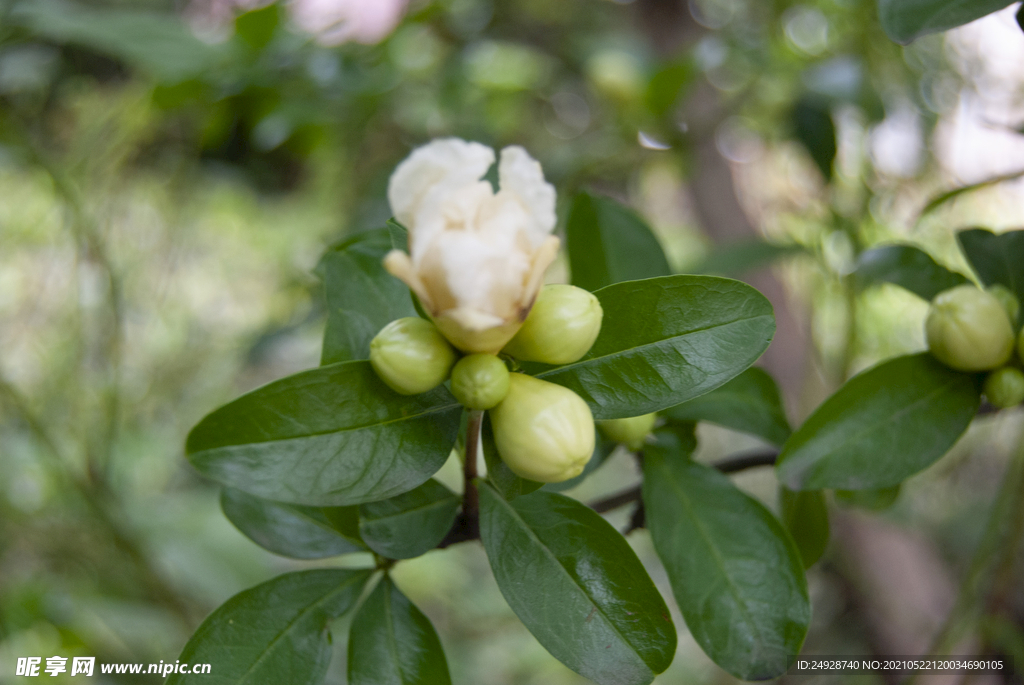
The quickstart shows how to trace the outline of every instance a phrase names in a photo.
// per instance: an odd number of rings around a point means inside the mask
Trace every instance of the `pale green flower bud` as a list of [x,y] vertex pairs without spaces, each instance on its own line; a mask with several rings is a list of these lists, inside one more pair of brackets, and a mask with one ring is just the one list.
[[577,394],[567,388],[520,373],[510,374],[510,384],[507,397],[490,412],[497,450],[505,464],[520,477],[542,482],[558,482],[570,479],[581,473],[593,454],[595,443],[594,421],[589,407]]
[[572,285],[547,285],[541,291],[533,307],[519,331],[505,347],[503,351],[521,361],[531,361],[552,364],[565,364],[577,361],[589,351],[600,332],[603,315],[602,306],[592,293]]
[[456,399],[465,407],[475,410],[491,409],[504,399],[509,391],[510,381],[510,374],[504,362],[496,356],[487,354],[471,354],[458,361],[452,371],[451,382],[451,390]]
[[643,446],[645,438],[653,429],[656,419],[656,413],[649,413],[641,416],[618,419],[603,420],[598,423],[602,431],[611,440],[624,444],[631,450],[639,450]]
[[996,284],[987,288],[987,292],[996,297],[1004,308],[1014,328],[1016,325],[1020,309],[1020,302],[1013,292],[1004,286]]
[[926,321],[926,334],[929,350],[937,359],[951,368],[963,371],[983,371],[995,369],[1005,364],[1013,354],[1013,331],[1002,305],[995,296],[972,285],[963,285],[944,291],[935,297]]
[[984,383],[983,391],[990,404],[998,408],[1003,409],[1015,406],[1024,402],[1024,372],[1014,367],[1003,367],[989,374]]
[[406,317],[394,321],[386,326],[375,336],[370,345],[370,362],[377,374],[387,385],[400,394],[411,395],[427,392],[441,384],[448,376],[456,359],[454,349],[431,322],[417,317]]

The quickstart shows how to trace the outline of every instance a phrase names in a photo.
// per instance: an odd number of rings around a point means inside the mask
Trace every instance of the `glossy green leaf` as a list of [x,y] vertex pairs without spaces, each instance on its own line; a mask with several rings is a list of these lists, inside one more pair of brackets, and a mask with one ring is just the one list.
[[400,592],[389,577],[385,576],[360,607],[353,619],[348,647],[348,685],[450,685],[451,681],[445,656],[439,639],[428,618]]
[[578,476],[562,482],[544,484],[542,489],[552,492],[562,492],[578,486],[605,462],[617,446],[615,442],[608,440],[600,431],[596,431],[594,453],[582,472]]
[[165,681],[166,685],[260,685],[268,683],[287,683],[291,685],[319,685],[326,674],[332,653],[328,631],[330,621],[344,614],[353,607],[370,575],[370,571],[326,569],[284,574],[234,596],[207,618],[187,643],[180,656],[182,663],[208,663],[213,666],[210,674],[173,674]]
[[976,228],[958,232],[957,237],[963,251],[982,283],[987,286],[1000,284],[1011,290],[1020,301],[1024,302],[1024,230],[1008,231],[1000,234],[996,234],[984,229]]
[[328,316],[321,361],[323,365],[344,361],[369,358],[369,343],[382,328],[395,319],[417,315],[410,292],[404,284],[384,270],[382,260],[393,247],[397,225],[358,234],[329,250],[322,258],[316,271],[323,281],[328,310]]
[[628,208],[608,198],[581,193],[575,197],[566,226],[567,248],[573,285],[592,291],[618,282],[670,275],[671,270],[657,238],[643,220]]
[[319,559],[359,551],[366,551],[366,546],[356,537],[348,537],[337,530],[321,508],[275,502],[258,498],[233,488],[223,488],[221,495],[221,507],[226,517],[244,534],[257,544],[272,552],[283,556],[300,559]]
[[804,566],[808,568],[819,560],[826,550],[830,535],[828,511],[825,493],[820,490],[794,491],[780,486],[779,497],[781,518],[796,544],[802,558]]
[[34,0],[15,4],[4,18],[8,23],[29,29],[33,34],[57,43],[82,46],[123,61],[158,79],[175,83],[206,73],[217,65],[224,55],[224,48],[203,42],[196,38],[179,15],[142,10],[90,7],[81,3],[61,2],[57,0]]
[[1012,3],[1005,0],[878,0],[878,11],[883,30],[895,43],[906,44],[923,35],[943,31],[965,24],[1002,9]]
[[487,470],[488,481],[497,489],[506,500],[511,500],[519,496],[527,494],[541,488],[544,484],[539,482],[519,477],[503,462],[497,450],[489,415],[484,418],[481,434],[481,446]]
[[931,300],[942,291],[970,282],[967,278],[936,263],[932,257],[919,248],[908,245],[888,245],[867,250],[859,256],[855,273],[858,287],[863,288],[879,283],[886,282],[900,286],[926,300]]
[[601,685],[647,684],[670,665],[676,646],[676,633],[667,607],[644,568],[624,538],[606,521],[580,502],[558,494],[541,491],[506,502],[492,487],[481,486],[481,537],[499,588],[509,605],[538,641],[566,666]]
[[829,104],[826,99],[813,96],[803,96],[796,102],[791,113],[791,122],[796,139],[803,145],[825,178],[826,182],[831,181],[833,174],[833,165],[837,152],[836,131]]
[[604,310],[603,327],[593,347],[580,361],[537,374],[541,378],[571,388],[589,404],[596,419],[626,418],[663,410],[713,390],[743,372],[764,352],[774,335],[775,323],[771,303],[752,287],[737,281],[715,277],[682,275],[615,284],[595,292]]
[[665,417],[675,421],[705,421],[760,437],[772,444],[781,446],[790,435],[791,430],[783,408],[780,392],[773,378],[764,370],[752,367],[719,388],[699,397],[665,411]]
[[784,527],[762,505],[737,489],[724,474],[689,459],[694,443],[682,444],[676,436],[658,431],[658,443],[645,449],[643,495],[647,525],[657,552],[666,569],[678,604],[695,640],[714,662],[743,680],[764,680],[782,675],[799,652],[811,617],[807,586],[800,554]]
[[431,479],[415,489],[386,500],[359,505],[359,529],[362,539],[374,552],[391,559],[404,559],[417,557],[436,547],[451,527],[462,499],[436,480]]
[[896,502],[901,491],[900,484],[886,488],[858,490],[836,490],[834,494],[837,501],[843,504],[873,511],[880,511],[888,508]]
[[699,274],[713,274],[727,276],[738,276],[767,267],[782,259],[808,253],[807,247],[793,243],[771,243],[759,239],[736,242],[718,246],[700,263],[688,271]]
[[795,490],[828,488],[854,490],[892,486],[927,467],[947,452],[968,427],[980,404],[980,385],[978,376],[950,370],[926,353],[889,360],[852,378],[818,408],[784,445],[775,469],[780,482]]
[[185,449],[193,465],[208,478],[266,499],[317,506],[345,506],[387,498],[408,491],[424,482],[445,463],[455,442],[462,409],[444,387],[416,396],[399,396],[378,379],[368,361],[356,361],[321,367],[282,379],[249,393],[209,414],[190,432]]

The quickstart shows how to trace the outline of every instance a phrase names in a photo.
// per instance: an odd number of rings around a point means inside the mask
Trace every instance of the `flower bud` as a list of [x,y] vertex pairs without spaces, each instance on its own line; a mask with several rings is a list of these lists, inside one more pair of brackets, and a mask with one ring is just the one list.
[[484,354],[471,354],[458,361],[452,371],[451,382],[451,390],[456,399],[465,407],[475,410],[491,409],[504,399],[509,391],[510,375],[503,361],[494,355]]
[[567,388],[520,373],[510,374],[510,385],[507,397],[490,412],[497,450],[505,464],[520,477],[542,482],[558,482],[570,479],[580,474],[592,456],[595,444],[594,421],[589,407],[577,394]]
[[612,440],[626,445],[631,450],[637,451],[643,446],[644,440],[653,428],[656,420],[656,413],[651,413],[635,417],[600,421],[598,425],[607,437]]
[[431,322],[417,317],[406,317],[391,322],[380,331],[370,343],[370,362],[377,374],[387,385],[400,394],[411,395],[426,392],[438,386],[447,378],[456,358],[453,348]]
[[972,285],[963,285],[944,291],[935,297],[926,321],[926,334],[929,350],[937,359],[951,368],[963,371],[983,371],[997,368],[1008,362],[1013,350],[1013,331],[1002,305],[995,296]]
[[985,289],[997,299],[1006,311],[1012,325],[1015,329],[1020,309],[1020,302],[1013,292],[1006,287],[998,284]]
[[602,307],[596,297],[588,291],[569,285],[548,285],[542,289],[522,327],[503,350],[518,360],[558,364],[565,364],[577,361],[588,352],[600,332],[603,315]]
[[1024,402],[1024,372],[1014,367],[1003,367],[989,374],[984,383],[983,391],[990,404],[998,408],[1003,409],[1015,406]]

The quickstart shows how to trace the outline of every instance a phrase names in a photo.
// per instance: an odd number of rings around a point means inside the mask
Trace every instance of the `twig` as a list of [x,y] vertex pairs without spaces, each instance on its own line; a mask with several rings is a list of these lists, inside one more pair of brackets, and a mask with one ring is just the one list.
[[469,413],[467,425],[464,471],[464,489],[462,513],[469,525],[469,532],[479,536],[479,494],[476,482],[478,474],[478,454],[484,411],[474,410]]
[[[589,504],[590,508],[599,513],[604,513],[635,502],[640,503],[632,515],[630,526],[626,532],[645,526],[645,513],[641,500],[643,494],[639,485]],[[729,474],[756,467],[773,465],[778,457],[778,451],[771,450],[740,455],[726,458],[712,464],[712,466],[723,473]],[[464,512],[456,520],[452,527],[437,548],[442,549],[457,543],[478,539],[479,535],[479,525],[478,518],[469,518],[466,514],[470,509],[464,502]],[[467,465],[469,462],[469,447],[471,443],[467,440]],[[476,496],[475,486],[472,495]]]

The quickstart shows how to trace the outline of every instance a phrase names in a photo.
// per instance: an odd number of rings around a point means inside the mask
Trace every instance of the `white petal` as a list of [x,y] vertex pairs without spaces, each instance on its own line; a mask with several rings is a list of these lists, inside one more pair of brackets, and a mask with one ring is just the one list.
[[498,170],[500,191],[499,195],[506,192],[513,193],[529,213],[533,220],[529,235],[534,247],[539,247],[554,228],[556,224],[555,204],[556,200],[555,188],[545,181],[540,164],[529,155],[522,147],[513,146],[502,149]]
[[413,233],[416,229],[415,222],[421,204],[430,192],[440,187],[455,189],[475,182],[482,178],[494,161],[494,151],[484,145],[455,138],[436,140],[413,151],[396,169],[389,180],[388,197],[393,215]]

